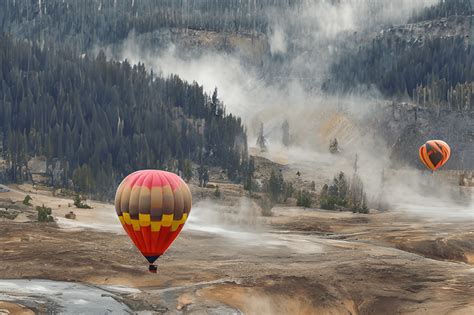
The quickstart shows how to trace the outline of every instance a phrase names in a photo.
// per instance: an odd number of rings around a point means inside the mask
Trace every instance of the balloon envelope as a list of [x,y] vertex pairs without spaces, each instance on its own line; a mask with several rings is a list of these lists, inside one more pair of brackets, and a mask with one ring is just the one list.
[[419,155],[421,160],[425,166],[433,171],[437,170],[439,168],[447,162],[450,156],[451,152],[449,145],[445,142],[441,140],[429,140],[419,148]]
[[115,206],[117,214],[122,225],[132,241],[149,262],[151,272],[156,272],[156,267],[152,268],[153,262],[166,251],[179,234],[190,213],[192,199],[190,190],[187,185],[180,177],[173,173],[157,170],[141,170],[128,175],[121,183],[117,189],[115,200]]

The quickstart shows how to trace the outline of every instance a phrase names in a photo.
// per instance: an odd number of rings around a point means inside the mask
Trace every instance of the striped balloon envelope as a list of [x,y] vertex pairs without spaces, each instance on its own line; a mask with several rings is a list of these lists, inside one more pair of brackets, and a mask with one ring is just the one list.
[[429,168],[430,170],[435,171],[446,163],[450,157],[451,151],[449,145],[445,142],[441,140],[429,140],[419,148],[419,155],[421,160],[425,166]]
[[155,273],[157,269],[154,263],[168,248],[176,238],[185,224],[190,212],[192,200],[191,193],[187,185],[180,177],[173,173],[157,170],[141,170],[128,175],[121,183],[117,189],[115,200],[115,206],[120,222],[135,245],[149,262],[149,271]]

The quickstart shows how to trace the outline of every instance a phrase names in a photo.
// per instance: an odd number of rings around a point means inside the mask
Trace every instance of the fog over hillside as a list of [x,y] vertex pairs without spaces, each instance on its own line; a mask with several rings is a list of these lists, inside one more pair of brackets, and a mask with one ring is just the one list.
[[[215,87],[226,104],[227,111],[242,117],[248,128],[249,144],[254,144],[261,122],[265,127],[265,135],[269,143],[269,155],[281,156],[282,152],[290,163],[305,163],[309,161],[325,165],[334,158],[327,154],[328,140],[336,136],[345,151],[340,158],[345,160],[343,170],[350,174],[355,154],[359,155],[360,171],[372,195],[377,195],[380,188],[383,170],[394,166],[393,145],[402,137],[411,144],[398,149],[409,155],[411,160],[404,160],[402,155],[398,154],[399,167],[405,165],[418,166],[416,151],[419,141],[424,141],[422,136],[406,139],[407,135],[403,128],[413,128],[406,124],[389,136],[376,130],[381,127],[379,115],[373,115],[392,102],[384,96],[375,85],[354,90],[351,94],[327,93],[320,89],[329,76],[328,69],[344,51],[356,50],[369,43],[384,30],[394,25],[404,25],[417,12],[438,2],[436,1],[332,1],[306,2],[287,8],[270,7],[264,12],[269,21],[264,37],[254,37],[254,41],[267,48],[256,59],[235,47],[231,50],[201,43],[196,46],[177,40],[163,41],[164,36],[159,33],[142,35],[132,32],[121,44],[97,48],[106,50],[109,56],[120,59],[127,59],[133,63],[143,62],[157,73],[168,75],[175,73],[190,81],[194,80],[203,85],[205,90],[212,91]],[[452,139],[458,153],[471,150],[472,144],[465,140],[452,137],[468,127],[463,125],[461,130],[425,130],[429,133],[435,132],[442,138]],[[292,146],[288,152],[281,144],[281,126],[284,120],[289,120]],[[407,191],[398,188],[403,186],[401,177],[388,183],[388,190],[401,193],[391,197],[393,202]],[[414,171],[410,174],[418,179],[413,183],[422,183],[425,176]],[[425,188],[414,185],[414,199]],[[160,38],[160,47],[150,44],[150,38]],[[453,161],[459,168],[459,157],[455,156]],[[458,197],[445,195],[439,198],[449,199]],[[423,119],[431,119],[428,115],[420,114]],[[227,34],[228,39],[239,35]],[[406,148],[415,149],[413,155]],[[470,161],[461,165],[469,167]],[[410,101],[407,96],[401,100]],[[198,33],[194,36],[204,36]]]
[[[321,144],[317,141],[307,141],[308,136],[315,135],[315,128],[322,123],[317,121],[320,111],[346,109],[352,114],[356,113],[362,115],[373,110],[373,106],[384,101],[376,88],[371,88],[351,97],[328,96],[321,91],[321,86],[326,78],[329,65],[334,61],[338,51],[357,45],[356,41],[378,31],[385,25],[406,23],[413,12],[435,3],[437,1],[367,1],[334,1],[304,2],[285,9],[269,6],[265,12],[269,22],[266,36],[253,39],[264,42],[267,49],[262,52],[261,63],[254,62],[237,49],[230,51],[220,49],[211,45],[207,47],[190,45],[181,41],[166,40],[166,36],[160,33],[153,35],[142,35],[132,32],[121,44],[105,47],[109,56],[121,59],[127,59],[133,63],[143,62],[157,73],[165,75],[176,73],[189,81],[196,81],[208,91],[218,88],[219,94],[226,103],[227,111],[243,117],[249,129],[249,137],[255,136],[261,120],[271,129],[270,140],[277,141],[280,137],[277,131],[284,119],[289,119],[295,139],[301,144]],[[95,50],[104,48],[103,46],[96,46]],[[229,38],[239,35],[228,34]],[[204,36],[198,33],[194,36]],[[160,45],[153,45],[157,41]]]
[[[404,121],[394,119],[384,107],[394,102],[412,102],[415,93],[408,85],[417,87],[418,99],[424,98],[438,112],[446,106],[457,106],[462,115],[470,110],[467,94],[472,93],[472,80],[459,81],[469,77],[469,64],[472,60],[472,49],[463,38],[468,35],[470,22],[467,1],[445,1],[441,6],[437,0],[410,1],[406,0],[274,1],[265,0],[231,1],[115,1],[109,0],[67,1],[59,2],[4,1],[1,17],[3,29],[15,35],[44,42],[61,39],[72,51],[93,56],[103,49],[108,57],[128,61],[133,64],[142,63],[156,75],[168,76],[175,73],[189,82],[196,81],[210,95],[215,87],[228,112],[243,118],[251,146],[255,141],[262,122],[269,147],[269,154],[286,155],[289,163],[331,161],[332,157],[327,155],[329,139],[338,138],[347,172],[351,170],[355,154],[359,154],[362,172],[371,172],[375,188],[379,185],[381,169],[408,165],[420,168],[414,149],[429,136],[448,139],[456,151],[446,168],[470,168],[474,161],[468,157],[472,149],[469,118],[466,124],[441,124],[439,128],[430,128],[436,115],[420,112],[420,122],[413,122],[410,108],[402,109]],[[429,55],[420,56],[417,64],[410,63],[417,51],[431,44],[440,63],[446,55],[452,61],[458,59],[461,66],[447,64],[449,71],[436,64],[433,76],[428,63]],[[285,120],[289,121],[291,141],[290,151],[281,145],[282,125]],[[356,53],[366,51],[368,60],[381,60],[380,64],[366,66]],[[452,38],[456,39],[457,56],[435,47],[450,47]],[[408,70],[419,67],[425,75],[415,82]],[[349,75],[363,72],[364,67],[368,69],[364,76],[375,82],[356,80]],[[457,109],[446,115],[451,123],[457,114]],[[394,87],[391,96],[380,86]],[[380,73],[394,73],[392,77],[380,77]],[[420,30],[430,30],[420,39]],[[447,41],[440,44],[435,41],[442,37]],[[383,126],[388,121],[392,122],[389,129]],[[334,69],[349,69],[349,74]]]
[[[267,49],[262,52],[263,56],[261,63],[251,60],[236,48],[232,51],[220,50],[216,47],[195,46],[172,39],[158,31],[154,36],[149,34],[142,35],[132,32],[122,44],[108,49],[110,55],[135,62],[141,61],[166,75],[176,73],[188,80],[195,80],[201,84],[209,91],[217,87],[231,112],[246,117],[247,121],[264,108],[282,105],[293,109],[307,102],[311,107],[315,107],[321,97],[320,88],[327,75],[328,66],[334,61],[337,51],[346,49],[362,37],[370,36],[373,31],[378,32],[382,26],[406,23],[411,14],[426,6],[436,3],[436,0],[417,1],[413,3],[406,0],[388,1],[348,0],[335,2],[331,1],[303,2],[287,8],[268,6],[264,12],[269,24],[264,37],[256,37],[254,41],[263,41]],[[364,95],[370,97],[379,97],[375,89]],[[228,33],[229,41],[235,35]],[[103,46],[97,46],[96,51]]]

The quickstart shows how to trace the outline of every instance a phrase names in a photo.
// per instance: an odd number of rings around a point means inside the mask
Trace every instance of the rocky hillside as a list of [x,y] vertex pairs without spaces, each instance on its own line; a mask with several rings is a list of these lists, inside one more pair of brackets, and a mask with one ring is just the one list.
[[386,106],[378,112],[375,121],[376,128],[383,137],[390,148],[392,160],[395,164],[406,163],[420,167],[422,166],[418,163],[418,150],[419,146],[429,139],[442,139],[450,145],[452,152],[452,156],[444,168],[449,169],[467,170],[474,169],[474,112],[464,112],[452,110],[443,110],[416,106],[412,104],[403,103]]
[[362,35],[358,33],[358,38],[351,42],[352,48],[341,51],[330,69],[330,75],[322,87],[330,93],[363,93],[367,91],[381,93],[389,104],[373,112],[373,122],[369,126],[371,135],[374,127],[385,141],[391,153],[391,161],[398,165],[407,163],[418,167],[418,147],[428,139],[440,138],[449,143],[453,152],[452,157],[444,168],[463,170],[474,168],[474,76],[473,25],[472,4],[468,1],[443,1],[436,5],[411,18],[409,23],[385,27],[375,33]]

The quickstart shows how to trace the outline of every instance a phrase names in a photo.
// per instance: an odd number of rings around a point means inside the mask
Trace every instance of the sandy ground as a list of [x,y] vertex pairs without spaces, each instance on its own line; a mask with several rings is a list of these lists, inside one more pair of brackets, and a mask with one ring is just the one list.
[[[221,220],[223,214],[220,208],[205,202],[197,203],[186,227],[166,255],[159,259],[159,271],[157,275],[148,274],[145,261],[123,232],[116,218],[112,204],[90,203],[94,209],[74,209],[67,206],[73,201],[32,192],[33,203],[50,205],[58,223],[46,224],[5,220],[0,222],[0,279],[44,279],[82,283],[106,290],[111,286],[122,286],[123,290],[113,292],[113,297],[134,311],[152,311],[159,314],[423,314],[474,314],[474,228],[472,220],[453,218],[438,221],[401,212],[376,213],[369,215],[281,207],[275,209],[273,217],[259,218],[254,226],[242,225],[239,220]],[[52,310],[34,302],[38,297],[30,297],[25,289],[22,299],[1,301],[0,309],[28,314],[29,309],[40,313]],[[23,186],[0,196],[21,201],[28,187]],[[76,221],[65,219],[63,215],[73,209],[77,216]],[[4,289],[3,294],[19,294]]]

